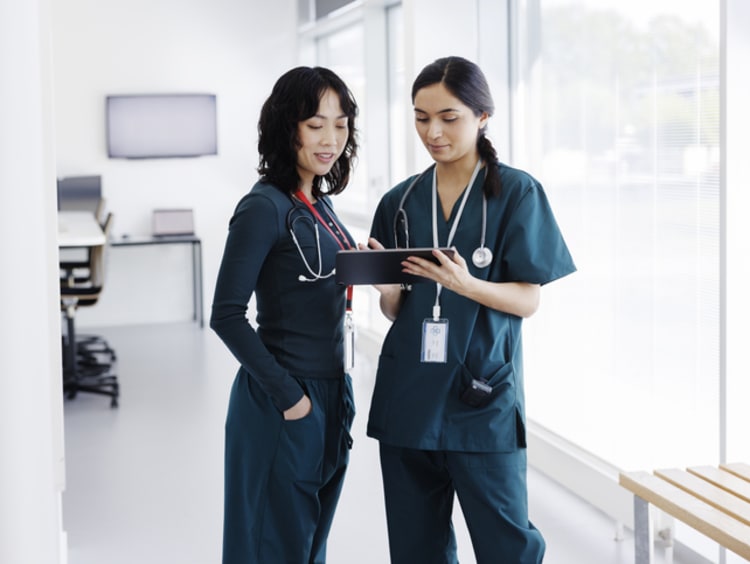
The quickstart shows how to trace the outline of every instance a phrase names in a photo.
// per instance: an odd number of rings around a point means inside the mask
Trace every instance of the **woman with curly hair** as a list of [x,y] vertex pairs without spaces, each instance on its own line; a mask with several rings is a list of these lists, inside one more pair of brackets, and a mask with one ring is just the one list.
[[[259,180],[238,204],[231,219],[212,306],[211,326],[240,363],[230,394],[225,433],[225,479],[223,564],[291,562],[300,563],[325,563],[326,543],[347,467],[351,443],[350,430],[354,412],[351,383],[344,360],[345,315],[351,304],[351,290],[335,283],[333,272],[336,252],[356,245],[334,212],[329,196],[345,190],[357,150],[354,122],[358,108],[349,89],[337,75],[326,68],[297,67],[280,76],[262,109],[258,125]],[[245,315],[252,295],[256,298],[256,323],[253,327]]]

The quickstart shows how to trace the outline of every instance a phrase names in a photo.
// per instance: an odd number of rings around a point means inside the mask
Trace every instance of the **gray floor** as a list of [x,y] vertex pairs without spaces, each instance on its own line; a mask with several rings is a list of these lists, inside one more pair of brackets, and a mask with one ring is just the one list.
[[[118,371],[122,392],[119,409],[111,409],[107,398],[83,394],[65,403],[67,486],[63,499],[63,518],[69,546],[69,564],[211,564],[221,562],[223,424],[229,387],[237,365],[211,331],[186,322],[182,324],[108,328],[99,331],[118,352]],[[372,363],[359,354],[353,375],[358,413],[353,432],[355,441],[349,473],[329,542],[329,564],[384,564],[388,562],[386,536],[376,442],[366,437],[364,432],[373,376]],[[633,538],[627,531],[624,540],[615,541],[615,524],[591,506],[558,487],[549,478],[529,469],[530,519],[540,528],[549,544],[545,564],[623,564],[633,562]],[[462,564],[474,563],[467,531],[457,511],[456,524]],[[657,549],[657,562],[667,562],[664,549]],[[676,553],[674,563],[694,562]]]

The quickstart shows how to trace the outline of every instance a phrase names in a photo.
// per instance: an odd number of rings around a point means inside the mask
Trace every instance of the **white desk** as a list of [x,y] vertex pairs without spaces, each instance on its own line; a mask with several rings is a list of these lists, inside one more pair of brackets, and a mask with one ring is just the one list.
[[103,245],[107,242],[101,227],[92,213],[87,211],[58,211],[58,245],[62,248],[89,247]]
[[147,236],[120,238],[113,239],[111,242],[112,247],[126,247],[150,245],[163,245],[190,244],[192,248],[192,271],[193,293],[193,319],[199,322],[201,328],[204,328],[203,299],[202,248],[201,239],[194,235],[183,235],[181,236]]

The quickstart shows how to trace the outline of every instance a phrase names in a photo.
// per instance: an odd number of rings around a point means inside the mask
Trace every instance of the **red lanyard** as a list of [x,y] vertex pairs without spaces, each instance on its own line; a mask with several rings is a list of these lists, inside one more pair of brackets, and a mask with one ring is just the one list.
[[[326,209],[326,213],[332,224],[337,228],[338,236],[308,199],[302,190],[298,190],[295,195],[298,199],[302,201],[318,221],[332,236],[342,250],[351,249],[352,246],[345,233],[330,213]],[[347,311],[352,312],[353,285],[347,286],[346,307]]]

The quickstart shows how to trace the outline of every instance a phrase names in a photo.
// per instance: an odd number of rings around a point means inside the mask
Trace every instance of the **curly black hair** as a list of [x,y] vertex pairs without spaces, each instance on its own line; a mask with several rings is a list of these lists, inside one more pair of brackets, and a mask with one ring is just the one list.
[[352,94],[341,78],[329,69],[322,67],[310,67],[300,66],[288,71],[278,79],[262,108],[258,124],[258,149],[260,160],[257,170],[263,180],[271,183],[290,194],[297,190],[301,179],[297,170],[297,153],[301,146],[298,134],[298,124],[314,116],[318,110],[320,101],[327,90],[332,90],[338,97],[342,110],[347,117],[348,133],[346,147],[329,172],[324,176],[315,176],[313,183],[313,194],[316,198],[326,194],[339,194],[347,186],[358,148],[356,137],[355,120],[358,113],[358,107]]

